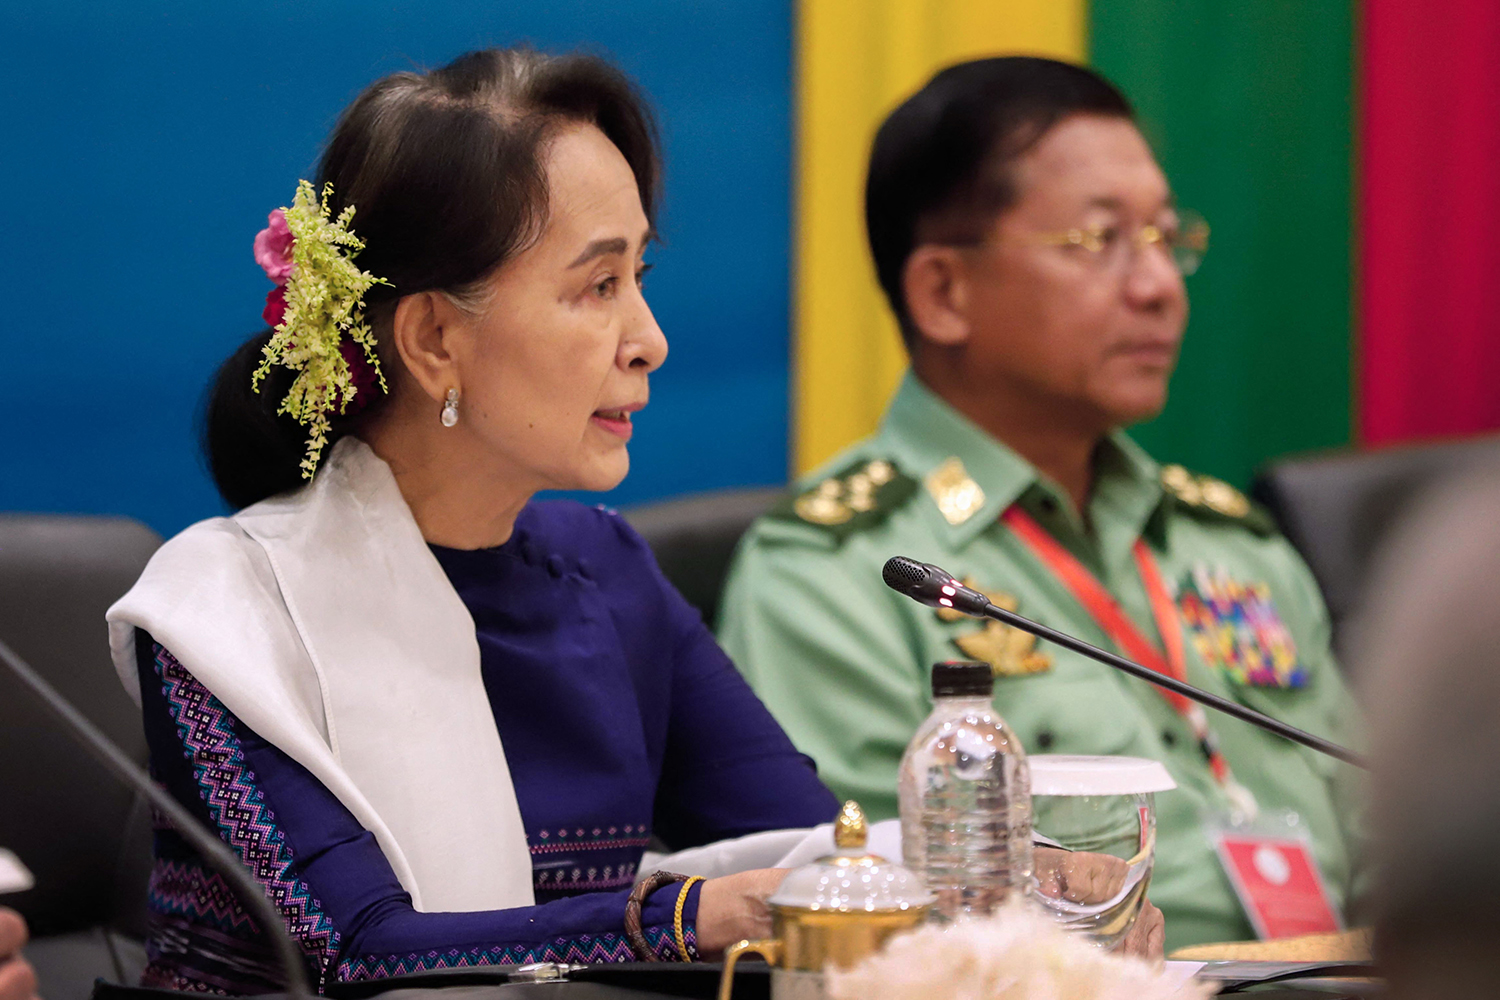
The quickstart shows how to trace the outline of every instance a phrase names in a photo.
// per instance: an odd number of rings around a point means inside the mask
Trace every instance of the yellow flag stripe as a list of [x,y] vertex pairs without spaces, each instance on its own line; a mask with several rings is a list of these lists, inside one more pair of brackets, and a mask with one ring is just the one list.
[[876,283],[863,225],[863,186],[868,153],[877,126],[887,113],[943,65],[990,54],[1037,54],[1083,62],[1086,50],[1086,0],[800,0],[797,15],[797,177],[795,219],[793,442],[795,473],[802,474],[874,429],[906,363],[893,320]]

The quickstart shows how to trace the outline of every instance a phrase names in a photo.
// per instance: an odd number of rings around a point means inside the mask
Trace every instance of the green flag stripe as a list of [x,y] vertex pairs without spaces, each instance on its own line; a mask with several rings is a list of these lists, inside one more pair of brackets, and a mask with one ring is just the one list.
[[1353,12],[1347,0],[1091,0],[1089,37],[1093,64],[1128,94],[1182,204],[1203,212],[1213,227],[1212,248],[1200,272],[1188,280],[1193,314],[1166,413],[1135,433],[1154,454],[1244,485],[1259,462],[1287,452],[1347,444],[1351,439],[1351,156]]

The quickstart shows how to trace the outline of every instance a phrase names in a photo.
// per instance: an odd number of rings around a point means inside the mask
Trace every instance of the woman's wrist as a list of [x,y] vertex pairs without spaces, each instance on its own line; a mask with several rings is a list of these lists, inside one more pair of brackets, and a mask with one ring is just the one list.
[[696,926],[700,893],[704,880],[701,876],[685,876],[667,872],[655,872],[636,884],[628,896],[624,918],[625,933],[637,960],[651,962],[665,960],[691,961],[698,957]]
[[704,883],[698,903],[696,927],[697,934],[696,947],[702,956],[711,960],[719,957],[726,948],[740,940],[767,937],[771,930],[770,912],[766,901],[787,874],[787,869],[759,869],[708,880]]
[[[653,962],[660,960],[645,934],[646,918],[643,912],[647,900],[664,887],[684,882],[687,877],[672,872],[656,871],[636,883],[628,895],[623,921],[626,936],[638,961]],[[658,918],[651,921],[649,926],[660,926],[663,922]]]

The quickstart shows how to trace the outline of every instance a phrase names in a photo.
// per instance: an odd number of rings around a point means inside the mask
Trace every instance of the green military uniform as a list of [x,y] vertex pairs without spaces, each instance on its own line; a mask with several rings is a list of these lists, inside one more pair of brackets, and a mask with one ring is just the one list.
[[[1075,597],[998,517],[1015,502],[1096,575],[1147,638],[1162,644],[1132,552],[1141,537],[1149,544],[1182,616],[1189,682],[1335,740],[1350,739],[1355,710],[1330,653],[1327,612],[1305,564],[1261,512],[1225,483],[1157,464],[1121,432],[1108,437],[1099,452],[1086,527],[1063,491],[1020,457],[966,419],[908,374],[877,433],[808,479],[787,502],[755,523],[740,546],[725,595],[719,638],[751,684],[838,796],[858,799],[875,820],[896,814],[896,770],[905,745],[931,708],[928,672],[936,660],[986,659],[997,672],[995,704],[1029,752],[1132,755],[1164,761],[1180,788],[1158,796],[1158,852],[1150,896],[1166,915],[1168,947],[1254,936],[1204,830],[1204,818],[1226,813],[1230,804],[1187,723],[1151,685],[1004,627],[926,608],[884,586],[880,567],[897,553],[937,564],[1020,613],[1109,649],[1113,644]],[[1348,900],[1354,873],[1352,769],[1241,722],[1210,712],[1209,724],[1235,776],[1266,810],[1293,810],[1309,834],[1336,906]],[[1285,676],[1267,685],[1266,664],[1275,658]]]

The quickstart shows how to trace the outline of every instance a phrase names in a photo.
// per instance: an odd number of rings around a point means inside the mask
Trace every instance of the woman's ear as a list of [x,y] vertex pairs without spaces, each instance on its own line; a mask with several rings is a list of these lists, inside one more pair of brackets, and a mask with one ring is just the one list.
[[967,270],[958,248],[926,243],[917,247],[907,259],[902,276],[904,297],[908,314],[922,339],[944,346],[953,346],[964,343],[969,337],[971,328],[967,310],[968,301]]
[[435,401],[443,401],[449,389],[460,387],[455,360],[450,349],[450,328],[457,312],[446,297],[434,292],[422,292],[402,297],[397,303],[393,320],[393,344],[405,367],[425,393]]

